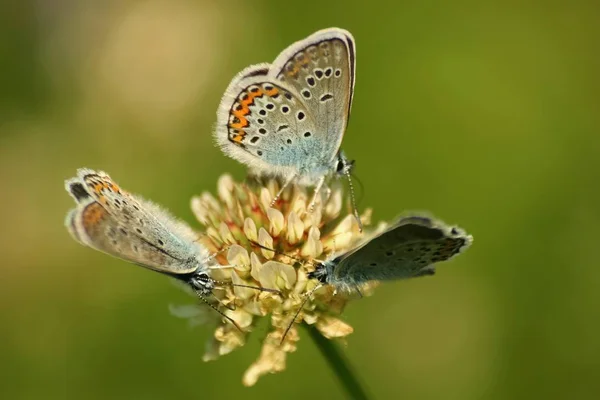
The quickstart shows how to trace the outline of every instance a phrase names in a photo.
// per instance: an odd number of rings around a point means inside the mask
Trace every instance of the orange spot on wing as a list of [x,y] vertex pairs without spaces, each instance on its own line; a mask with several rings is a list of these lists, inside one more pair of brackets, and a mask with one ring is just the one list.
[[[237,129],[242,129],[248,126],[249,124],[248,120],[243,116],[242,115],[238,115],[237,116],[236,111],[234,111],[234,115],[238,118],[239,122],[233,123],[232,122],[229,126],[232,128]],[[242,110],[238,111],[240,112],[244,111]]]
[[85,208],[82,212],[82,220],[83,224],[86,228],[92,226],[97,225],[109,213],[98,203],[94,202],[85,207]]
[[267,96],[272,97],[278,94],[279,92],[279,90],[275,87],[274,86],[271,90],[267,91],[266,92]]
[[105,189],[108,189],[113,192],[119,193],[120,189],[118,185],[111,181],[101,181],[99,182],[95,182],[92,187],[93,191],[98,195],[100,196],[102,191]]
[[237,134],[231,139],[237,143],[241,143],[243,140],[246,134],[245,132],[242,134]]
[[292,69],[288,70],[286,73],[288,76],[296,78],[295,77],[298,75],[299,69],[298,65],[294,65]]
[[260,87],[258,90],[252,91],[246,91],[244,97],[239,103],[242,108],[236,109],[232,109],[231,114],[236,117],[238,121],[227,125],[231,128],[241,130],[230,138],[237,143],[241,143],[246,135],[246,132],[242,130],[250,125],[246,116],[250,114],[250,107],[254,102],[254,98],[261,97],[265,94],[271,96],[271,93],[277,93],[277,89],[274,89],[268,92],[263,91]]
[[304,53],[303,52],[303,57],[299,62],[301,66],[304,66],[308,64],[310,60],[308,56]]

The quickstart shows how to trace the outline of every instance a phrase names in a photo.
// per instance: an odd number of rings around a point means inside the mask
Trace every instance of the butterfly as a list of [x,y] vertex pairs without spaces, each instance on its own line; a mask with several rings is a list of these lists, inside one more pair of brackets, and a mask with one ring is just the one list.
[[222,99],[217,112],[217,123],[213,134],[217,145],[228,156],[248,166],[251,171],[260,176],[272,176],[283,179],[284,183],[273,200],[273,205],[287,186],[293,182],[303,185],[315,186],[314,196],[309,206],[310,211],[314,208],[318,195],[328,177],[337,175],[346,176],[350,184],[354,213],[362,230],[355,203],[350,175],[354,162],[349,160],[340,149],[350,114],[355,82],[355,40],[348,31],[337,28],[328,28],[314,33],[308,37],[293,44],[279,54],[272,64],[264,63],[247,67],[233,78]]
[[274,290],[217,281],[210,276],[210,269],[224,268],[211,262],[214,258],[203,245],[198,242],[198,235],[189,227],[152,203],[125,191],[105,173],[83,168],[78,170],[77,176],[65,181],[65,189],[75,199],[76,207],[67,214],[65,224],[72,237],[81,244],[143,267],[172,277],[189,285],[200,298],[237,327],[234,321],[220,311],[206,299],[218,285],[242,286],[264,291],[279,292]]
[[345,292],[358,291],[361,285],[371,281],[385,281],[414,278],[435,274],[435,264],[450,259],[464,251],[472,244],[473,237],[457,226],[450,226],[439,220],[423,215],[414,215],[400,218],[388,228],[351,250],[317,263],[314,271],[308,273],[308,278],[318,280],[319,284],[309,292],[283,336],[288,332],[309,297],[317,290],[325,285],[331,285],[335,292],[340,291]]

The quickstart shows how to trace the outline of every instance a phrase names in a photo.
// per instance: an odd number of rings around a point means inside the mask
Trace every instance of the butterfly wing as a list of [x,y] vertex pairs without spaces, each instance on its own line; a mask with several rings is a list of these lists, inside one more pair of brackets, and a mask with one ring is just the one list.
[[348,31],[337,28],[330,28],[319,31],[304,39],[291,45],[278,56],[269,70],[269,76],[286,83],[293,88],[317,123],[317,139],[319,143],[319,151],[323,158],[322,163],[328,166],[338,153],[350,114],[355,80],[356,56],[354,39]]
[[447,260],[464,250],[471,244],[473,238],[459,228],[448,226],[442,222],[428,217],[420,216],[403,217],[386,230],[363,245],[352,251],[339,257],[333,271],[333,277],[332,282],[340,282],[349,285],[362,283],[373,280],[384,280],[403,279],[433,274],[435,270],[433,264]]
[[141,201],[123,190],[104,173],[86,169],[78,170],[78,177],[66,182],[67,191],[76,199],[77,207],[69,212],[65,224],[74,238],[81,243],[98,250],[153,270],[175,274],[187,274],[197,269],[197,263],[193,261],[200,257],[203,249],[188,238],[190,230],[174,220],[170,223],[161,219],[168,217],[149,203]]
[[300,172],[315,156],[315,138],[317,134],[315,122],[307,108],[294,89],[284,83],[267,76],[266,63],[247,68],[235,77],[228,88],[219,108],[215,133],[216,144],[227,154],[233,158],[264,174],[287,175]]

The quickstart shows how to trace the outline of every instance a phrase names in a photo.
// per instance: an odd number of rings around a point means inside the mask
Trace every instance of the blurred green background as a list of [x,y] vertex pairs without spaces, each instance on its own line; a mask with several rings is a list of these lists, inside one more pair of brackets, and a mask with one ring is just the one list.
[[244,348],[211,364],[200,361],[210,328],[191,329],[168,313],[167,304],[187,303],[190,299],[164,278],[76,244],[63,227],[63,216],[73,204],[62,185],[81,166],[107,170],[124,188],[153,199],[198,228],[189,209],[189,197],[205,190],[214,192],[217,178],[225,171],[243,179],[245,169],[213,148],[211,134],[220,97],[233,75],[248,64],[271,61],[288,45],[323,27],[338,26],[351,30],[357,41],[357,80],[353,114],[342,148],[357,161],[356,173],[365,186],[361,207],[374,207],[374,221],[391,218],[403,210],[426,209],[450,223],[458,223],[475,236],[474,246],[463,256],[439,268],[434,278],[381,285],[374,296],[351,303],[343,317],[355,328],[345,351],[376,399],[600,399],[600,275],[597,258],[600,215],[600,58],[598,49],[600,7],[597,2],[418,1],[380,2],[306,0],[300,3],[262,0],[250,2],[165,0],[137,1],[23,1],[2,4],[0,31],[0,105],[1,249],[0,311],[1,397],[5,399],[156,399],[221,398],[266,399],[345,398],[341,389],[305,332],[284,373],[262,378],[253,389],[241,386],[242,372],[258,356],[263,326]]

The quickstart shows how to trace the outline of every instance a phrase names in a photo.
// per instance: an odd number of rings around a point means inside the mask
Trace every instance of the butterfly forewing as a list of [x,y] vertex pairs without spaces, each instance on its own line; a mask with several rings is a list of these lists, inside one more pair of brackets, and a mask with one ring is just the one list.
[[274,62],[268,74],[292,86],[317,122],[317,126],[322,155],[328,161],[332,160],[338,152],[345,130],[349,116],[351,107],[355,75],[355,51],[354,40],[351,34],[347,31],[335,28],[330,28],[315,33],[307,38],[292,45],[281,53]]

